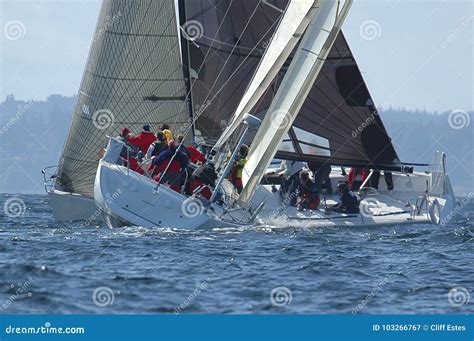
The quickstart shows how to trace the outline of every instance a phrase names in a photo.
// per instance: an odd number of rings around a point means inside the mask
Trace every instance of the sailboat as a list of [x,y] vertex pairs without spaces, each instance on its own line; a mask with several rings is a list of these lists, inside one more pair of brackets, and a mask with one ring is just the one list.
[[[201,1],[128,2],[124,1],[104,1],[74,116],[58,170],[49,191],[55,217],[62,220],[90,219],[102,216],[110,227],[122,224],[187,228],[249,225],[275,216],[322,225],[374,225],[422,222],[439,223],[451,211],[455,201],[446,171],[445,157],[442,153],[432,165],[438,168],[428,172],[414,172],[412,166],[428,166],[400,162],[341,30],[352,1],[219,1],[212,7]],[[122,126],[137,128],[144,123],[156,124],[170,121],[174,130],[186,133],[187,143],[200,141],[213,147],[209,156],[220,171],[211,199],[205,201],[198,193],[186,196],[116,163],[123,146],[120,141],[110,138],[103,158],[96,157],[107,142],[106,137]],[[322,209],[298,211],[281,197],[278,183],[266,184],[262,180],[274,159],[313,161],[343,167],[361,167],[379,171],[392,173],[396,190],[385,189],[382,183],[375,189],[363,184],[359,193],[362,198],[360,214],[337,214],[327,209],[330,197]],[[246,141],[252,142],[248,161],[244,169],[244,189],[238,196],[226,178],[238,148]],[[346,178],[334,167],[330,179],[334,184]],[[119,14],[124,18],[111,25],[106,23]]]

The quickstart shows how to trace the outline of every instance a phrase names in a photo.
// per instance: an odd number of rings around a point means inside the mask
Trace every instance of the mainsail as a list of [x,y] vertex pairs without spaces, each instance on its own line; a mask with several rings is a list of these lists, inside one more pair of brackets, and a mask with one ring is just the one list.
[[[130,1],[124,0],[105,0],[102,6],[69,132],[60,161],[58,174],[60,189],[92,197],[94,180],[100,152],[106,144],[107,135],[117,135],[120,128],[125,126],[138,133],[145,122],[155,129],[159,123],[170,123],[175,131],[184,132],[193,124],[209,143],[218,138],[245,90],[286,5],[286,0],[278,0],[262,2],[257,0],[165,0],[161,1],[147,0]],[[194,123],[190,117],[201,117]]]
[[[162,1],[144,0],[133,1],[121,0],[105,0],[102,6],[68,136],[60,159],[58,183],[62,189],[92,197],[94,180],[100,152],[106,144],[107,135],[117,135],[120,128],[127,126],[134,132],[140,131],[143,124],[148,122],[154,130],[160,122],[171,123],[175,131],[183,132],[190,127],[191,117],[198,118],[194,123],[194,129],[199,130],[207,142],[214,143],[229,123],[243,96],[288,4],[288,0],[166,0]],[[342,147],[345,141],[342,136],[350,135],[360,120],[368,118],[375,108],[345,39],[340,33],[318,78],[292,128],[282,144],[277,156],[287,158],[310,159],[330,155],[335,163],[366,163],[368,159],[361,136]],[[252,110],[252,114],[264,115],[285,71],[285,65],[268,91]],[[396,156],[380,119],[376,114],[377,132],[389,142],[381,144],[385,160],[395,160]],[[191,24],[200,24],[198,34],[186,30],[193,28]],[[351,98],[348,104],[342,103],[349,93]]]
[[186,26],[195,28],[192,41],[187,43],[189,47],[191,83],[191,96],[195,113],[198,118],[194,127],[201,133],[208,143],[213,144],[220,136],[232,117],[265,51],[269,44],[283,12],[287,6],[288,0],[185,0]]
[[163,1],[145,0],[138,1],[118,0],[107,0],[103,2],[94,38],[83,77],[76,107],[59,166],[59,181],[65,190],[89,196],[93,196],[93,185],[100,152],[106,145],[107,135],[116,135],[121,127],[128,127],[134,132],[139,132],[143,124],[147,123],[155,127],[162,122],[169,122],[180,127],[189,120],[191,114],[186,103],[186,91],[174,0]]

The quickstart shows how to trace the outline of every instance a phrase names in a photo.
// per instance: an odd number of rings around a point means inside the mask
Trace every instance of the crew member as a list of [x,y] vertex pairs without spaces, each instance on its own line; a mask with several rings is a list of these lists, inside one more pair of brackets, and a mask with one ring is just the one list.
[[320,200],[318,190],[316,185],[310,178],[309,171],[303,170],[299,173],[300,183],[298,189],[299,189],[298,204],[297,203],[298,210],[306,209],[313,210],[317,210],[320,204]]
[[164,136],[163,131],[159,130],[156,134],[156,141],[151,144],[148,149],[146,154],[146,158],[149,159],[160,154],[160,152],[167,148],[167,144],[164,141]]
[[174,190],[181,193],[181,175],[188,165],[189,160],[186,154],[178,150],[175,141],[171,140],[168,144],[168,148],[154,158],[148,168],[149,173],[151,170],[154,181],[161,181],[162,184],[168,184]]
[[283,160],[280,164],[279,168],[272,172],[267,175],[280,174],[281,182],[281,190],[280,195],[286,200],[290,199],[288,203],[292,206],[296,206],[297,199],[296,192],[300,183],[299,180],[299,175],[304,166],[304,163],[300,161]]
[[236,189],[239,194],[241,193],[243,189],[242,176],[243,170],[246,163],[249,150],[249,147],[245,144],[241,144],[237,157],[233,164],[232,168],[230,172],[229,179],[232,183]]
[[330,178],[330,174],[332,169],[330,164],[325,163],[311,162],[307,163],[309,169],[313,172],[314,177],[314,181],[318,189],[319,193],[322,193],[323,186],[325,188],[328,195],[331,195],[333,191],[331,182]]
[[351,191],[347,182],[340,182],[337,186],[337,192],[339,195],[339,199],[340,199],[339,203],[335,206],[333,210],[340,213],[350,213],[352,214],[359,213],[359,200],[356,194]]
[[191,162],[197,164],[201,164],[205,163],[206,159],[205,160],[205,155],[198,150],[198,149],[191,145],[185,147],[182,143],[184,139],[184,135],[180,134],[177,138],[178,145],[181,145],[186,153],[187,153],[189,158]]
[[150,131],[150,125],[146,124],[145,124],[141,133],[135,136],[133,136],[129,138],[129,142],[135,145],[140,148],[143,154],[147,153],[149,146],[156,140],[156,136]]
[[356,168],[354,167],[349,170],[348,175],[348,181],[350,190],[354,191],[358,191],[368,175],[368,173],[365,169],[361,168]]

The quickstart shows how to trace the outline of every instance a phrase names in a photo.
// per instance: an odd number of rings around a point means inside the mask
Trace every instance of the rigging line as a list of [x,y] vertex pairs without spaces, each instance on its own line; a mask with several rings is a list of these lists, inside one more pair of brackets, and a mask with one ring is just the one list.
[[[233,78],[237,72],[239,72],[240,67],[244,64],[249,57],[248,56],[240,63],[238,68],[232,72],[232,73],[227,79],[221,87],[211,99],[210,101],[212,102],[219,94],[227,84]],[[272,30],[274,23],[267,31],[266,33],[270,32]],[[257,43],[257,45],[263,40],[263,36]],[[202,114],[201,112],[195,119],[199,118]],[[209,96],[208,95],[204,101],[205,103],[206,101]],[[254,50],[256,47],[255,45]]]
[[[221,70],[217,76],[215,81],[211,87],[209,93],[211,93],[214,87],[221,75],[224,70],[225,67],[229,61],[231,56],[233,52],[236,48],[237,47],[240,40],[244,34],[251,22],[258,9],[258,5],[257,5],[251,15],[238,38],[236,43],[234,45],[229,55],[225,61],[223,66]],[[206,103],[209,96],[208,94],[204,100],[203,102]],[[255,48],[255,47],[249,52],[250,54]]]
[[[218,91],[214,97],[210,100],[211,102],[216,98],[226,85],[234,76],[238,70],[239,69],[235,70],[232,73]],[[191,124],[195,124],[194,123],[206,110],[201,111],[198,115],[193,117]],[[273,27],[276,23],[276,22],[272,24],[272,26],[265,32],[264,36],[273,29]],[[250,53],[255,49],[256,49],[257,45],[260,44],[263,39],[263,37],[262,37],[253,48],[251,52]],[[250,56],[246,56],[242,62],[241,64],[240,62],[239,68],[242,66],[249,57]],[[209,94],[208,94],[203,102],[206,103],[208,100]],[[214,87],[217,82],[217,78],[216,80],[211,88],[212,91],[213,85]],[[189,127],[185,134],[185,138],[186,137],[189,131]],[[225,66],[230,58],[231,57],[229,57],[224,65],[225,68]],[[189,96],[192,91],[187,94],[187,98]],[[247,24],[247,27],[250,22],[250,20]],[[242,35],[245,31],[245,28],[242,33]],[[183,106],[185,105],[183,101]],[[204,65],[203,63],[202,66]],[[222,74],[222,69],[221,72]]]
[[[182,106],[178,111],[180,114],[185,107],[191,93],[192,92],[193,84],[191,84],[190,89],[190,90],[186,95],[185,99],[183,102]],[[228,7],[223,19],[226,17],[230,10],[230,8],[234,0],[232,0],[231,4]],[[199,73],[202,68],[203,67],[206,60],[207,55],[207,53],[205,58],[204,58],[203,62],[200,67],[198,73]],[[224,19],[220,24],[216,33],[215,37],[217,37],[217,35],[221,26],[223,25],[224,21]],[[155,92],[166,82],[162,82],[158,87],[153,90],[153,92]],[[144,103],[137,105],[134,109],[135,111]],[[177,38],[180,39],[180,34],[181,34],[178,30],[177,33]],[[145,113],[148,114],[149,112]],[[177,15],[177,13],[174,14]],[[162,64],[158,65],[161,66],[161,65]]]
[[[209,92],[210,94],[213,89],[229,60],[232,53],[237,46],[239,42],[253,18],[256,12],[257,12],[258,6],[256,7],[241,33],[229,56],[224,63],[224,64]],[[183,135],[185,135],[169,162],[163,173],[165,176],[170,166],[184,142],[187,136],[191,130],[196,120],[194,117],[192,119],[191,117],[192,123]],[[208,94],[204,100],[204,104],[208,101],[209,94]],[[158,184],[158,186],[161,182],[161,177]],[[210,100],[212,102],[215,97]],[[200,116],[203,114],[201,113],[198,115]],[[190,90],[189,94],[192,92]]]

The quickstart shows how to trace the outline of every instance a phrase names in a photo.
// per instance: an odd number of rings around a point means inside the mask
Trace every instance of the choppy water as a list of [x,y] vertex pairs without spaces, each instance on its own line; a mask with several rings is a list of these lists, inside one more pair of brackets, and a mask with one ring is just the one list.
[[[257,227],[250,229],[223,229],[191,232],[167,229],[87,227],[71,224],[65,225],[54,222],[46,196],[18,196],[24,203],[26,211],[18,217],[0,216],[0,313],[283,313],[474,313],[474,234],[472,221],[444,226],[421,225],[368,228]],[[474,202],[464,206],[461,216],[471,220],[474,216]],[[2,195],[0,199],[1,208],[13,196]]]

